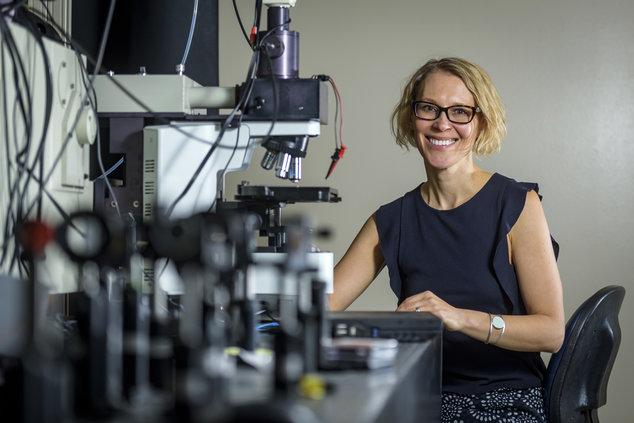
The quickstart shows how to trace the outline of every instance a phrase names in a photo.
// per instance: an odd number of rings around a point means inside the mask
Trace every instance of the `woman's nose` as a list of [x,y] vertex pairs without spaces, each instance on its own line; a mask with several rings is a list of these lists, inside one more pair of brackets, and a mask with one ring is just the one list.
[[451,128],[453,124],[449,121],[446,110],[445,110],[435,119],[434,124],[434,126],[441,130],[446,130]]

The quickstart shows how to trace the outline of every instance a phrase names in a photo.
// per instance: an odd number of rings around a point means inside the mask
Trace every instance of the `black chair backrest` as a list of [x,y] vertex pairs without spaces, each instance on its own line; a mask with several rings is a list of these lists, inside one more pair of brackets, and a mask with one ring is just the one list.
[[545,404],[550,423],[564,422],[569,423],[592,421],[598,422],[596,410],[607,402],[607,384],[617,354],[621,339],[621,333],[618,316],[626,290],[621,286],[608,286],[601,289],[583,303],[575,312],[566,325],[565,341],[561,349],[552,356],[548,366],[544,385],[545,389]]

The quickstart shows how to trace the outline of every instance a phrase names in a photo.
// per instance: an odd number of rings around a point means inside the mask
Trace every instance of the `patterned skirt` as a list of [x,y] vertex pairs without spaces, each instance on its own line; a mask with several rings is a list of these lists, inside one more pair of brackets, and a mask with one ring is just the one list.
[[543,398],[543,391],[541,387],[522,389],[503,388],[480,394],[460,394],[445,392],[442,397],[441,423],[474,423],[478,422],[503,423],[546,423]]

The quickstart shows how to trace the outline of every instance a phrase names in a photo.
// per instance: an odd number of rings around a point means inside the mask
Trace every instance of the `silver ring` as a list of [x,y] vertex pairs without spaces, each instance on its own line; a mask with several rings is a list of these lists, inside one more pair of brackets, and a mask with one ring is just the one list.
[[415,312],[420,312],[420,307],[416,307],[415,310]]

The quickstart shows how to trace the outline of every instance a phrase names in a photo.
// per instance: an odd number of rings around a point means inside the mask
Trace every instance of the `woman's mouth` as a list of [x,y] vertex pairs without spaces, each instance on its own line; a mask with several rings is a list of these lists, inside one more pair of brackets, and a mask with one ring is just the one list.
[[445,146],[449,146],[457,142],[457,140],[455,139],[436,139],[428,137],[429,138],[427,138],[430,143],[435,146],[439,146],[443,147]]

